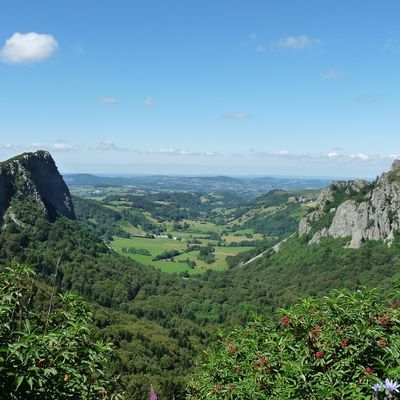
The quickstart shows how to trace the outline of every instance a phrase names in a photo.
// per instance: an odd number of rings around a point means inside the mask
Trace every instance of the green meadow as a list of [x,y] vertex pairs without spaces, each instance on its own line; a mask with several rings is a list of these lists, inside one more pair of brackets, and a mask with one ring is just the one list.
[[[151,238],[137,237],[125,238],[115,237],[111,243],[112,248],[119,253],[131,258],[145,265],[151,265],[163,271],[164,272],[178,274],[186,271],[191,275],[204,273],[207,269],[218,270],[223,270],[227,268],[226,257],[235,255],[241,252],[252,249],[252,247],[239,246],[237,247],[229,247],[215,246],[215,261],[210,264],[198,259],[199,254],[198,250],[188,252],[184,252],[187,248],[186,242],[167,238]],[[154,257],[166,251],[170,251],[175,250],[183,253],[171,259],[154,261],[153,260]],[[134,254],[121,251],[124,248],[147,249],[151,255]],[[193,261],[197,264],[195,268],[191,268],[185,260]],[[215,241],[206,240],[202,240],[202,246],[210,242],[214,245]]]

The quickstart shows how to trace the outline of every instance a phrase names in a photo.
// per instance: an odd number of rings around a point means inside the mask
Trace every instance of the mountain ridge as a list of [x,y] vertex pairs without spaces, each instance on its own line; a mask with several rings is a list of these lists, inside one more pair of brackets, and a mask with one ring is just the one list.
[[350,238],[346,246],[350,248],[358,248],[367,240],[382,240],[390,246],[393,242],[396,232],[400,230],[400,160],[395,160],[390,170],[384,173],[373,182],[358,179],[350,181],[334,181],[328,188],[324,189],[317,200],[315,210],[300,221],[298,233],[300,237],[307,235],[311,236],[308,244],[319,243],[323,237],[342,238]]

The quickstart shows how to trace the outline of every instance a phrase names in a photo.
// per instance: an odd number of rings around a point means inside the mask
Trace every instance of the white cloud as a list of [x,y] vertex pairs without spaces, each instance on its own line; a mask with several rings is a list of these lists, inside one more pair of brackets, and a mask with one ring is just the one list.
[[108,105],[121,103],[121,99],[117,97],[110,96],[108,97],[104,97],[100,99],[100,103]]
[[77,149],[76,146],[70,144],[64,143],[56,143],[50,146],[50,148],[51,150],[63,152],[61,151],[72,151]]
[[256,47],[256,53],[261,53],[267,51],[267,49],[264,45],[260,44]]
[[393,53],[397,54],[399,52],[400,48],[400,41],[396,38],[388,38],[383,45],[380,50],[383,52]]
[[44,34],[39,34],[35,32],[31,32],[26,34],[17,33],[13,34],[10,38],[6,40],[5,44],[0,53],[1,61],[12,64],[31,64],[37,62],[43,61],[51,57],[58,48],[58,43],[52,35]]
[[393,38],[390,38],[386,40],[384,44],[381,48],[382,51],[385,51],[393,49],[394,43],[394,42]]
[[321,75],[321,79],[324,80],[335,80],[341,78],[343,75],[343,71],[339,69],[335,68],[331,68],[333,69],[330,69]]
[[80,44],[75,44],[72,48],[72,50],[75,54],[80,55],[84,55],[86,52],[85,48]]
[[0,146],[1,149],[19,151],[30,151],[43,150],[63,152],[68,151],[74,151],[79,149],[79,146],[60,142],[49,145],[41,142],[35,142],[28,144],[10,144],[10,143]]
[[126,152],[133,151],[135,151],[129,148],[116,145],[112,140],[111,140],[108,139],[101,142],[94,146],[91,146],[91,149],[95,150],[110,151],[121,151]]
[[339,154],[337,152],[333,151],[329,153],[326,155],[330,158],[335,158],[339,157]]
[[150,107],[155,105],[156,101],[157,100],[153,97],[147,97],[144,101],[144,105]]
[[197,151],[185,149],[184,150],[180,149],[170,148],[160,148],[158,149],[146,150],[142,153],[149,154],[169,155],[180,156],[210,156],[210,157],[218,155],[218,153],[217,152],[209,151]]
[[90,149],[93,150],[113,151],[133,152],[136,152],[136,150],[126,147],[120,146],[116,144],[112,141],[112,140],[108,139],[101,142],[94,146],[90,146]]
[[357,100],[360,103],[367,104],[371,102],[375,99],[375,96],[370,95],[366,94],[365,94],[358,97]]
[[258,36],[256,32],[252,32],[249,36],[250,39],[254,41],[256,41],[258,38]]
[[149,149],[139,150],[120,146],[114,143],[114,141],[108,139],[101,142],[96,145],[90,147],[90,149],[95,150],[107,151],[130,152],[141,154],[167,155],[178,156],[197,156],[201,155],[208,156],[213,156],[218,154],[217,152],[209,151],[196,151],[188,149],[167,148]]
[[284,159],[291,160],[294,162],[311,162],[322,163],[326,162],[337,163],[366,163],[375,164],[378,162],[392,161],[400,157],[400,154],[378,154],[356,153],[352,154],[342,152],[340,153],[333,150],[328,153],[291,153],[285,150],[276,153],[265,151],[252,149],[247,153],[236,154],[233,156],[250,157],[255,157],[274,160]]
[[276,42],[274,47],[291,50],[299,51],[309,49],[313,47],[322,43],[319,39],[311,38],[306,35],[301,35],[299,36],[289,36],[282,38]]
[[236,112],[234,113],[226,114],[223,116],[225,119],[236,120],[242,120],[247,119],[250,117],[248,113],[244,112]]
[[372,157],[366,154],[360,153],[356,155],[352,155],[349,157],[354,158],[365,161],[369,160]]

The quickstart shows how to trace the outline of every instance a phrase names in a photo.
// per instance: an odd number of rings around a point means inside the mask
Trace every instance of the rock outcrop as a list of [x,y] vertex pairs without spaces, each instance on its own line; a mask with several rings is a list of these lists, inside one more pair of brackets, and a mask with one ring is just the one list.
[[376,181],[372,183],[362,180],[357,180],[346,182],[334,182],[322,192],[318,199],[315,210],[300,221],[299,228],[299,236],[311,235],[310,244],[319,242],[323,237],[348,238],[347,248],[359,248],[365,240],[383,240],[389,245],[393,242],[396,231],[400,230],[400,160],[396,160],[389,172],[385,173]]
[[62,215],[75,220],[75,214],[69,190],[58,170],[53,159],[49,153],[45,151],[38,151],[34,153],[25,153],[4,162],[0,163],[0,224],[7,212],[12,214],[11,206],[14,198],[21,200],[28,200],[37,204],[40,209],[47,218],[53,219],[58,215]]

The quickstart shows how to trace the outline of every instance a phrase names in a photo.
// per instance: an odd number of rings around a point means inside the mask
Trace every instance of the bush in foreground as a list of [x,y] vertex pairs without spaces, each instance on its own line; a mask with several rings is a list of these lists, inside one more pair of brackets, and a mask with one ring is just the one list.
[[52,311],[52,306],[48,304],[42,312],[35,312],[32,307],[33,285],[30,289],[26,282],[31,281],[33,273],[29,267],[15,264],[0,274],[0,387],[1,399],[8,400],[37,399],[56,400],[73,399],[110,399],[106,389],[108,383],[104,376],[102,369],[107,360],[110,349],[108,345],[93,341],[89,327],[91,316],[88,306],[76,295],[67,293],[58,297],[56,310]]
[[228,336],[221,335],[214,347],[205,353],[198,363],[198,370],[189,387],[189,399],[197,400],[206,399],[304,399],[309,400],[332,399],[347,399],[358,400],[372,398],[373,392],[371,386],[387,379],[398,379],[400,375],[400,325],[399,290],[390,297],[390,302],[381,301],[378,291],[369,291],[364,289],[356,292],[345,290],[332,292],[331,296],[319,300],[307,299],[287,310],[281,310],[279,314],[279,322],[272,322],[257,318],[249,325],[238,328]]

